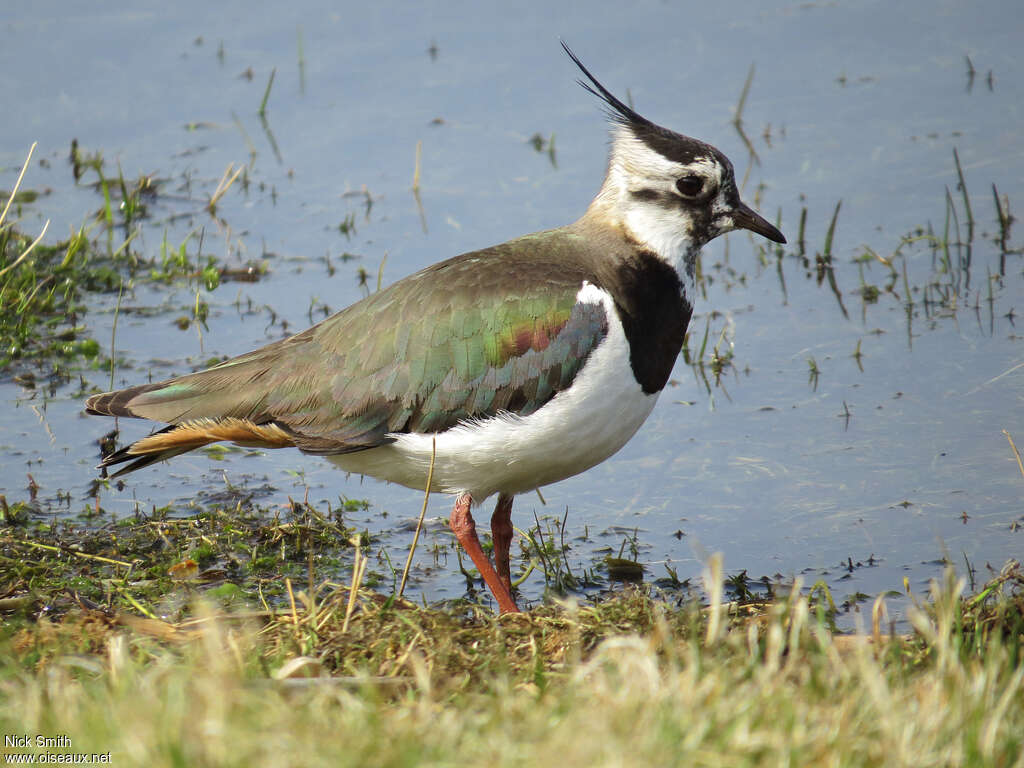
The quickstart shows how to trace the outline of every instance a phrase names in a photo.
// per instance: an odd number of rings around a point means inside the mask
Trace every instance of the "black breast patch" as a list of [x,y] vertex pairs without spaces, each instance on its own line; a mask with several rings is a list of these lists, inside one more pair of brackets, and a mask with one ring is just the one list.
[[617,264],[613,274],[606,276],[605,280],[611,293],[630,348],[630,362],[634,376],[645,394],[653,394],[661,391],[667,382],[676,359],[682,347],[692,311],[692,305],[685,294],[682,284],[675,270],[651,252],[639,251]]

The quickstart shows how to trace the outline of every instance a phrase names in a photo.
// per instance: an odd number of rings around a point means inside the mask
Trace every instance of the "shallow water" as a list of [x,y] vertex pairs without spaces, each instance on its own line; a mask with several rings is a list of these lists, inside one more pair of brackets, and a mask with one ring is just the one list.
[[[131,176],[156,172],[181,199],[161,202],[133,246],[148,257],[203,227],[204,249],[230,265],[265,259],[269,274],[258,283],[226,283],[203,297],[212,307],[208,331],[180,331],[172,321],[195,303],[195,285],[138,285],[124,296],[116,336],[118,387],[187,371],[216,355],[234,355],[283,335],[265,305],[294,332],[314,321],[313,300],[337,310],[362,296],[357,269],[389,282],[442,258],[570,221],[583,211],[603,175],[606,131],[597,103],[574,83],[576,73],[557,43],[561,35],[604,83],[656,122],[712,142],[732,158],[750,199],[790,237],[782,256],[759,239],[735,234],[704,249],[705,290],[691,328],[691,346],[730,348],[735,358],[719,380],[681,362],[649,422],[615,459],[545,490],[546,509],[534,495],[517,500],[515,523],[525,529],[537,514],[568,515],[569,563],[587,566],[601,546],[618,551],[633,530],[648,577],[698,578],[707,553],[724,552],[727,571],[828,581],[837,596],[924,587],[948,559],[984,570],[1024,551],[1024,484],[1003,429],[1024,445],[1024,350],[1014,311],[1024,311],[1021,255],[1001,254],[992,185],[1017,209],[1024,197],[1024,140],[1020,15],[1014,4],[930,3],[876,4],[580,4],[555,12],[540,3],[480,11],[478,6],[300,3],[294,11],[252,15],[246,3],[182,3],[163,13],[92,9],[45,20],[27,6],[0,11],[0,67],[11,74],[5,102],[18,107],[0,142],[0,188],[10,188],[31,141],[40,143],[26,186],[50,192],[24,211],[24,231],[52,219],[50,241],[81,225],[102,203],[94,190],[75,186],[65,158],[73,138]],[[308,489],[310,501],[368,498],[372,508],[361,520],[399,560],[421,501],[416,492],[344,475],[315,457],[279,452],[256,456],[233,452],[217,463],[198,453],[135,474],[100,502],[120,515],[220,490],[225,482],[274,488],[261,501],[278,505]],[[46,501],[68,491],[80,510],[109,420],[85,417],[69,386],[48,400],[5,379],[0,385],[0,494],[23,499],[30,472]],[[945,270],[925,241],[899,246],[907,233],[946,229],[948,190],[957,207],[961,241],[968,235],[953,153],[959,153],[976,224],[970,250],[953,247]],[[460,595],[466,585],[450,562],[421,574],[417,587],[428,600]],[[219,225],[201,206],[231,162],[248,165],[248,186],[235,185],[218,205]],[[832,250],[842,305],[814,268],[834,210],[842,199]],[[101,344],[109,344],[117,296],[102,296],[83,320]],[[755,73],[742,118],[758,159],[754,161],[730,120],[751,66]],[[422,142],[420,210],[410,190],[417,142]],[[277,69],[264,123],[256,115],[271,69]],[[807,208],[806,264],[796,243],[803,208]],[[858,265],[868,248],[898,270],[889,294],[889,269],[876,259]],[[554,160],[527,140],[554,135]],[[861,299],[862,283],[883,289],[876,304]],[[536,600],[544,583],[535,573],[522,589]],[[147,425],[121,422],[124,437],[145,435]],[[428,514],[446,517],[449,501],[434,497]],[[439,523],[428,532],[428,543],[448,537]],[[914,305],[906,309],[903,265]],[[350,215],[355,234],[337,228]]]

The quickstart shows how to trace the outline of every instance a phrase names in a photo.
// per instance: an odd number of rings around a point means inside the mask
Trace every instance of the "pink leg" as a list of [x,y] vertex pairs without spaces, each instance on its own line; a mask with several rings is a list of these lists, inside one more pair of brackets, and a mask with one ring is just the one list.
[[495,569],[507,591],[511,594],[512,590],[510,571],[510,558],[509,553],[514,531],[511,520],[511,513],[514,497],[500,493],[491,520],[491,529],[494,548],[494,555]]
[[499,577],[481,547],[476,531],[475,524],[470,511],[472,500],[469,494],[462,494],[457,499],[450,520],[450,526],[458,541],[468,554],[498,602],[500,613],[519,612],[509,590]]

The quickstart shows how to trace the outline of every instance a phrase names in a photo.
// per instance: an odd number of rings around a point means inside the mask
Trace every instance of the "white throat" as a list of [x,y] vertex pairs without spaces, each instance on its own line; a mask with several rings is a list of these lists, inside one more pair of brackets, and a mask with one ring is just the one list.
[[[694,239],[695,222],[683,206],[672,206],[644,197],[643,193],[658,194],[671,199],[674,182],[687,168],[653,151],[624,127],[619,127],[614,133],[607,175],[597,196],[591,204],[588,213],[608,225],[623,230],[628,237],[656,255],[675,270],[685,285],[693,284],[695,258],[703,243]],[[705,160],[688,167],[699,165],[708,173],[719,173],[713,161]]]
[[639,202],[630,200],[628,198],[620,204],[622,226],[632,238],[650,250],[671,266],[684,281],[693,281],[694,260],[702,245],[693,242],[685,231],[690,228],[681,221],[681,213]]

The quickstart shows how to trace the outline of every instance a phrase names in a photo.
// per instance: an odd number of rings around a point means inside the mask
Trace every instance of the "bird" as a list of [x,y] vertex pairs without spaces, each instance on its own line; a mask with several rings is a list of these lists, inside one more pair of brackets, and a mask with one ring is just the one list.
[[[219,441],[260,448],[296,447],[304,453],[324,456],[342,469],[423,491],[430,476],[430,490],[455,496],[449,526],[495,598],[500,614],[518,612],[510,572],[513,497],[579,474],[611,457],[635,434],[651,412],[683,346],[696,292],[696,266],[701,246],[719,235],[741,228],[783,244],[784,234],[741,200],[732,163],[714,146],[654,124],[610,93],[563,41],[565,52],[583,75],[576,82],[602,102],[611,136],[606,174],[597,194],[578,221],[437,262],[366,297],[304,331],[195,373],[88,397],[87,414],[149,419],[167,426],[103,457],[99,469],[125,464],[114,477]],[[471,508],[497,494],[491,521],[493,564],[481,546]]]

